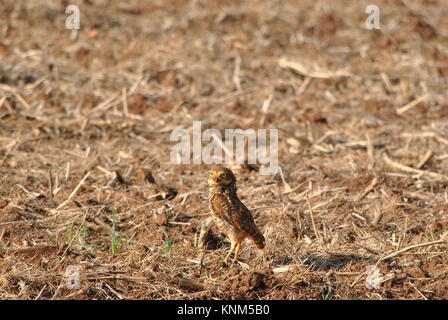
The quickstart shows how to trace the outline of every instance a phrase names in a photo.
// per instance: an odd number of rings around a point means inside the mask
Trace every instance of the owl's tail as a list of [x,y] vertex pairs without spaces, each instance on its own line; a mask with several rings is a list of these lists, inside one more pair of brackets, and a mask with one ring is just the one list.
[[256,245],[259,249],[263,249],[265,246],[265,239],[264,237],[258,229],[257,232],[252,235],[251,236],[252,240],[254,241]]

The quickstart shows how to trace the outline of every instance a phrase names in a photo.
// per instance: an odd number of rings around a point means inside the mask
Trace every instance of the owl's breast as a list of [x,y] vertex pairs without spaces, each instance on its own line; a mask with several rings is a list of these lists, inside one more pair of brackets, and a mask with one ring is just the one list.
[[233,209],[230,203],[226,197],[222,194],[214,194],[210,196],[210,202],[209,204],[211,213],[212,213],[216,225],[220,231],[226,234],[229,234],[237,232],[237,230],[228,220],[227,216],[231,213]]

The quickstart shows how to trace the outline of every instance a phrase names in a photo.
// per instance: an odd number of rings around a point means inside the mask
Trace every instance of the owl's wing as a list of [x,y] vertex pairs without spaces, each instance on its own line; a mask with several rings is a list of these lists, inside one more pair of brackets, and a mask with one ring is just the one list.
[[259,233],[259,231],[249,210],[244,204],[237,199],[232,199],[228,196],[224,194],[214,194],[211,199],[211,203],[212,209],[216,216],[221,219],[229,223],[238,230],[247,234],[251,235]]

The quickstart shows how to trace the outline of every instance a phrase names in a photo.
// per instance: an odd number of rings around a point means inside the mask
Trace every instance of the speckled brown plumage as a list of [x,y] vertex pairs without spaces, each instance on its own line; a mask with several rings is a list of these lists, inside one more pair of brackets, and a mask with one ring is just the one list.
[[239,199],[237,195],[236,179],[233,173],[229,168],[221,167],[209,172],[208,182],[210,189],[210,196],[209,201],[210,209],[220,230],[228,236],[231,242],[231,249],[223,262],[227,262],[232,252],[236,249],[234,259],[236,261],[240,249],[241,243],[247,237],[254,241],[258,248],[263,249],[265,245],[265,239],[255,223],[250,211]]

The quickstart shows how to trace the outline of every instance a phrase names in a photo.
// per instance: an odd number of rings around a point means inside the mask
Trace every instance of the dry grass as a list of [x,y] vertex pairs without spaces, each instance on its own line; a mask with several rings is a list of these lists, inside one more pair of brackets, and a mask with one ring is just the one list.
[[[70,1],[81,8],[81,30],[76,34],[64,28],[66,1],[4,1],[0,2],[0,254],[0,299],[448,299],[446,232],[448,228],[448,169],[447,82],[448,68],[448,11],[443,0],[375,1],[381,11],[382,30],[365,30],[365,8],[371,1],[223,1]],[[170,132],[177,128],[191,129],[192,120],[202,120],[206,128],[279,128],[279,160],[284,177],[267,177],[245,167],[235,167],[242,200],[251,208],[268,241],[263,253],[247,242],[243,247],[240,264],[225,269],[219,264],[229,246],[216,232],[207,248],[199,249],[198,239],[201,222],[208,216],[206,166],[169,164]],[[70,264],[81,267],[81,289],[71,290],[65,287],[65,270]],[[384,277],[379,289],[366,289],[366,267],[377,265]]]

